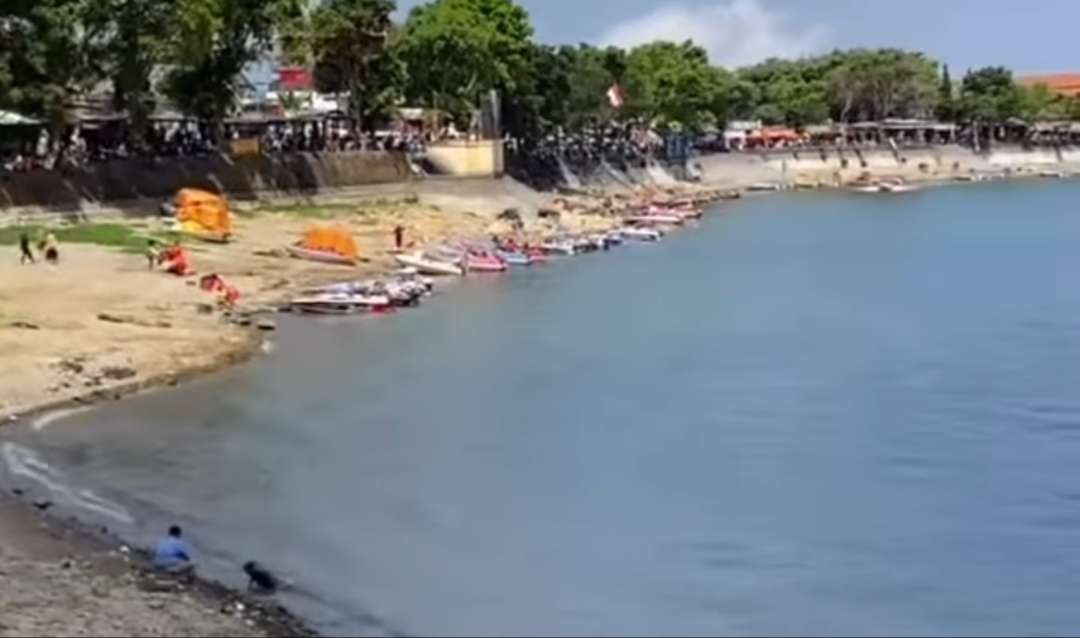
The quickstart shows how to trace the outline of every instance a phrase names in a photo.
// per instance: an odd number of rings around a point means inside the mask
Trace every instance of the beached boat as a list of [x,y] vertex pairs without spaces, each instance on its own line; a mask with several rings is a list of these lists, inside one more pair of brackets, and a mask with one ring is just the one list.
[[617,246],[623,244],[625,240],[621,232],[617,230],[613,230],[608,232],[604,235],[605,241],[609,246]]
[[388,305],[399,306],[410,306],[419,303],[420,298],[429,292],[430,288],[423,282],[413,279],[400,279],[387,282],[379,280],[337,283],[319,287],[304,291],[307,299],[313,302],[323,299],[331,301],[347,301],[361,305],[377,307]]
[[551,239],[544,242],[540,247],[549,255],[553,254],[558,255],[572,256],[577,253],[574,242],[564,239]]
[[691,207],[680,207],[671,209],[672,212],[681,216],[685,220],[702,219],[704,212],[704,208],[693,206]]
[[466,254],[465,259],[466,268],[467,272],[504,272],[507,268],[507,263],[498,256],[487,252],[481,252],[471,251]]
[[572,240],[577,253],[588,253],[595,252],[603,248],[603,243],[594,236],[590,235],[577,236]]
[[703,215],[703,208],[690,204],[668,205],[662,205],[652,204],[645,212],[646,215],[666,215],[677,216],[683,221],[694,219],[700,219]]
[[760,192],[779,191],[784,188],[781,184],[770,182],[757,182],[747,187],[747,190],[753,192]]
[[532,257],[525,253],[516,251],[497,250],[495,254],[507,264],[513,266],[527,266],[531,265],[535,262]]
[[1050,178],[1063,178],[1067,175],[1064,172],[1055,170],[1043,170],[1038,173],[1039,177]]
[[231,234],[218,232],[190,229],[177,225],[172,229],[185,237],[208,243],[221,244],[226,244],[230,242],[231,238]]
[[294,298],[289,304],[297,311],[319,314],[353,314],[367,310],[376,311],[385,311],[391,308],[392,304],[390,297],[384,294],[368,294],[357,292],[333,291],[327,291]]
[[876,183],[853,186],[850,190],[863,193],[897,193],[914,191],[920,188],[916,186],[899,180],[884,180]]
[[462,273],[460,265],[429,256],[422,252],[414,252],[395,256],[395,260],[404,266],[415,268],[418,273],[429,275],[461,275]]
[[919,187],[915,185],[907,183],[902,180],[896,179],[898,180],[890,180],[881,182],[879,185],[883,190],[882,192],[894,193],[909,192],[919,190]]
[[675,214],[656,214],[648,213],[646,214],[637,214],[626,217],[624,221],[628,223],[642,225],[680,225],[684,223],[683,217]]
[[336,252],[319,250],[306,248],[296,245],[288,246],[289,253],[294,257],[323,263],[352,266],[356,265],[356,258],[340,254]]
[[626,227],[620,231],[626,240],[652,242],[659,241],[662,237],[662,232],[654,228],[632,227]]

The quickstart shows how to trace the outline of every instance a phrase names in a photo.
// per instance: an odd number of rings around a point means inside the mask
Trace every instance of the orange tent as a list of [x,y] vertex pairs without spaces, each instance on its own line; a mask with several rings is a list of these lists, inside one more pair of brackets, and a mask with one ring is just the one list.
[[185,188],[178,191],[175,197],[175,204],[177,212],[177,219],[183,231],[208,238],[225,239],[231,234],[231,221],[227,204],[221,196],[202,190],[190,188]]
[[349,259],[355,260],[358,256],[358,251],[356,243],[351,233],[346,229],[339,227],[324,227],[316,226],[308,229],[299,243],[300,247],[310,250],[333,253]]

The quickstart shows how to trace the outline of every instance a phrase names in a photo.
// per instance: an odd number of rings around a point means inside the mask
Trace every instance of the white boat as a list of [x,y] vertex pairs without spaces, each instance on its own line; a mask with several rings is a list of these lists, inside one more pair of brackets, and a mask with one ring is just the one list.
[[896,181],[882,182],[880,185],[883,190],[882,192],[896,193],[905,192],[909,192],[919,190],[919,187],[902,181]]
[[626,223],[654,225],[657,224],[676,225],[680,225],[684,223],[684,219],[681,215],[664,213],[662,214],[655,214],[649,213],[629,216],[625,218]]
[[918,190],[919,187],[904,182],[899,180],[887,180],[872,184],[851,187],[851,191],[866,193],[893,193],[908,192]]
[[652,242],[659,241],[663,235],[661,231],[652,228],[632,227],[625,227],[621,232],[624,238],[628,240]]
[[758,192],[780,191],[784,187],[780,184],[771,182],[757,182],[747,187],[747,191]]
[[462,275],[461,268],[459,264],[449,262],[429,257],[422,252],[415,252],[395,256],[396,261],[400,264],[408,267],[415,268],[417,272],[427,275]]
[[555,254],[569,256],[575,255],[577,251],[573,241],[567,240],[552,239],[546,241],[541,244],[542,249],[549,254]]
[[604,236],[604,241],[610,246],[615,246],[623,244],[625,239],[622,233],[617,230],[608,231]]
[[1063,178],[1066,176],[1064,172],[1060,171],[1050,170],[1043,170],[1038,173],[1039,177],[1052,178]]
[[351,314],[367,310],[388,310],[392,305],[390,297],[386,295],[356,293],[350,292],[324,292],[292,299],[290,305],[295,309],[301,312],[306,312],[318,314]]

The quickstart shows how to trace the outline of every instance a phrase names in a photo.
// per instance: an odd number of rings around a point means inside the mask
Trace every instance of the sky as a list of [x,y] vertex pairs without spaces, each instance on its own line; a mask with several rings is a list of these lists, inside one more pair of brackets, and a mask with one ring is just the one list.
[[[1019,73],[1080,71],[1080,51],[1075,35],[1080,22],[1080,0],[834,0],[516,0],[530,11],[539,41],[556,44],[585,42],[629,46],[658,39],[680,40],[691,39],[707,48],[714,63],[726,66],[742,66],[773,56],[786,57],[859,46],[892,46],[920,50],[949,65],[956,76],[968,68],[996,65],[1008,66]],[[402,12],[422,0],[398,0]]]

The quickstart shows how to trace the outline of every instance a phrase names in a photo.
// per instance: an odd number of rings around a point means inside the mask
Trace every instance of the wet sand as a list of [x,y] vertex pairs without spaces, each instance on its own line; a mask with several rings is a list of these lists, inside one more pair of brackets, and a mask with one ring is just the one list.
[[310,633],[302,624],[269,602],[244,598],[215,583],[201,582],[182,584],[156,577],[146,567],[145,556],[100,531],[88,530],[71,521],[61,521],[37,511],[15,497],[0,495],[0,626],[0,636],[227,636],[231,637],[305,635]]

